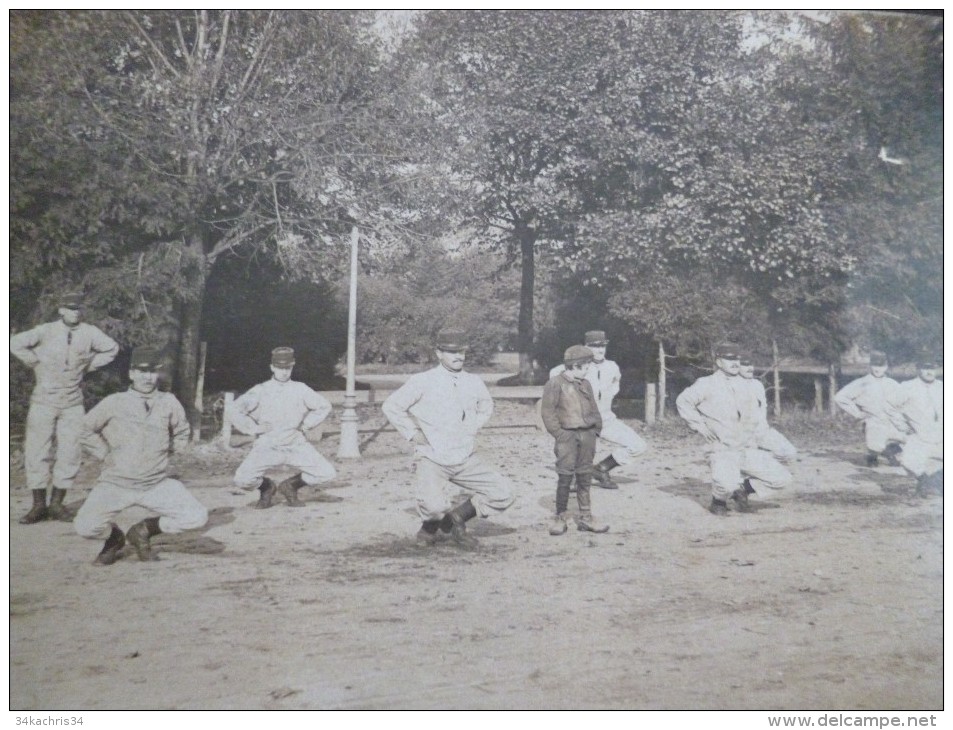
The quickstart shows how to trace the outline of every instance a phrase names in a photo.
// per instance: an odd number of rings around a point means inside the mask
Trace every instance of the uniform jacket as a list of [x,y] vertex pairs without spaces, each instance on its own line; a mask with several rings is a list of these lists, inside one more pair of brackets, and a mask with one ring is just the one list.
[[930,443],[942,443],[943,429],[943,383],[939,379],[929,384],[918,377],[899,384],[892,397],[891,405],[895,408],[894,424],[904,432],[911,432],[923,441]]
[[166,478],[170,453],[185,449],[189,441],[190,428],[183,407],[172,394],[158,391],[146,395],[131,389],[107,396],[84,416],[82,442],[88,451],[104,461],[99,481],[122,487],[141,489],[148,489]]
[[852,381],[839,390],[834,397],[835,403],[848,414],[857,419],[863,419],[874,418],[886,421],[895,420],[891,404],[896,398],[896,389],[900,386],[895,380],[885,375],[880,378],[875,378],[872,373]]
[[742,395],[741,405],[742,421],[746,430],[757,443],[761,442],[770,429],[770,425],[767,419],[767,406],[766,393],[763,383],[756,378],[744,378],[739,375],[739,391]]
[[279,448],[297,446],[307,441],[304,432],[322,423],[333,410],[330,402],[305,384],[297,381],[280,382],[273,379],[255,386],[233,402],[230,414],[232,424],[244,433],[257,436],[256,446]]
[[702,377],[682,392],[676,399],[676,407],[679,414],[692,429],[706,436],[713,435],[719,444],[730,448],[746,448],[757,446],[745,417],[746,410],[752,406],[744,379],[739,376],[729,376],[719,370],[711,375]]
[[441,365],[411,376],[407,382],[385,400],[382,406],[384,414],[399,433],[410,442],[419,431],[427,439],[427,445],[417,447],[417,453],[438,464],[449,466],[463,463],[474,452],[476,432],[492,417],[493,401],[485,384],[477,375],[465,372],[454,373]]
[[31,398],[33,402],[60,408],[82,405],[83,401],[80,385],[85,373],[107,365],[115,358],[119,350],[118,344],[94,325],[82,322],[70,328],[61,320],[42,324],[30,330],[11,336],[11,353],[34,371],[36,382]]
[[[609,420],[615,417],[612,411],[613,400],[620,390],[621,372],[617,364],[613,361],[605,359],[601,362],[592,362],[585,378],[591,385],[594,396],[603,421]],[[550,371],[550,378],[558,375],[565,370],[565,365],[560,364]]]
[[575,382],[564,372],[549,380],[544,388],[541,407],[541,417],[548,432],[555,437],[563,429],[593,427],[597,434],[602,430],[602,419],[591,384],[587,378]]

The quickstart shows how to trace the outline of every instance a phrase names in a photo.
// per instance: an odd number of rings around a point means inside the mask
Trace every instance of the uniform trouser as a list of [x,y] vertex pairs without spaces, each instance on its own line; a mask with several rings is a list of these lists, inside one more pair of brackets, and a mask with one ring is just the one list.
[[335,479],[336,473],[335,467],[316,450],[311,444],[306,442],[285,447],[272,447],[265,445],[259,445],[261,441],[257,441],[250,452],[238,468],[234,476],[235,484],[244,489],[253,489],[258,487],[267,471],[284,466],[289,466],[301,472],[305,485],[315,485]]
[[106,538],[110,532],[110,525],[122,510],[135,505],[143,507],[159,514],[159,527],[162,532],[173,534],[203,526],[208,520],[208,511],[178,480],[167,478],[149,489],[139,489],[122,487],[107,483],[101,483],[94,487],[74,518],[74,528],[79,535],[88,538]]
[[54,488],[71,489],[81,465],[82,454],[80,441],[84,410],[82,405],[59,408],[35,402],[30,404],[27,419],[24,449],[24,463],[28,488],[32,490],[45,490],[50,486],[51,478]]
[[604,417],[602,428],[599,438],[602,442],[606,442],[611,450],[611,455],[619,465],[625,465],[645,452],[647,448],[645,441],[631,428],[612,414],[611,417]]
[[770,428],[759,441],[759,447],[770,452],[780,459],[793,459],[797,454],[797,449],[788,439],[775,429]]
[[478,456],[472,455],[461,464],[449,466],[438,464],[418,454],[413,462],[416,473],[416,498],[418,514],[424,521],[441,519],[453,506],[447,488],[450,483],[472,493],[471,503],[481,517],[487,517],[491,510],[502,511],[512,505],[514,499],[512,486],[502,475],[485,465]]
[[779,463],[770,452],[756,448],[740,448],[736,449],[716,448],[709,456],[713,484],[712,489],[712,497],[725,502],[741,484],[744,477],[760,481],[767,487],[774,489],[782,488],[791,482],[792,476],[786,467]]
[[936,442],[925,441],[915,435],[909,435],[903,449],[898,458],[902,466],[917,477],[933,474],[943,468],[943,446],[942,441]]
[[554,451],[556,458],[556,472],[561,475],[588,474],[592,472],[597,440],[597,435],[594,429],[561,429],[555,437]]
[[905,437],[889,420],[873,417],[869,417],[864,420],[865,441],[868,449],[879,454],[886,448],[888,442],[893,441],[903,442]]

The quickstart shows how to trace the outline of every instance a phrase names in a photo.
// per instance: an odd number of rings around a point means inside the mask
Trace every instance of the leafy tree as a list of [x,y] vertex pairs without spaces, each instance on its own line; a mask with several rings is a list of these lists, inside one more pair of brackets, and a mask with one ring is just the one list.
[[102,299],[129,312],[139,308],[150,325],[138,330],[174,335],[175,390],[189,409],[193,401],[206,282],[216,262],[226,255],[263,256],[279,262],[290,275],[318,280],[332,272],[342,253],[339,241],[355,221],[369,222],[394,191],[379,183],[393,170],[383,161],[393,138],[380,131],[383,118],[372,107],[382,99],[373,85],[376,56],[359,14],[344,11],[139,11],[14,13],[12,87],[17,95],[13,147],[24,151],[14,159],[13,246],[19,284],[36,289],[38,281],[76,278],[83,271]]

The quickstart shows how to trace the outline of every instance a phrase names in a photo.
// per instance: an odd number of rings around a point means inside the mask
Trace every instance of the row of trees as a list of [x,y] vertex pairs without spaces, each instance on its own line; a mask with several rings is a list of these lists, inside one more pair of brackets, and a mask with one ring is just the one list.
[[[787,352],[832,360],[852,342],[902,355],[939,345],[942,327],[942,21],[893,15],[662,11],[432,11],[402,15],[402,29],[380,24],[395,17],[361,11],[169,11],[18,11],[11,13],[11,320],[17,329],[48,315],[51,295],[65,285],[86,287],[95,317],[126,345],[148,340],[167,342],[182,402],[192,404],[200,341],[223,331],[229,291],[258,291],[246,280],[288,278],[330,287],[314,289],[315,318],[341,319],[328,294],[345,278],[347,232],[357,224],[363,233],[361,334],[365,359],[414,358],[444,321],[471,325],[486,352],[515,329],[523,378],[530,379],[541,328],[558,341],[561,324],[612,327],[686,355],[702,353],[716,337],[743,335],[754,346],[782,340]],[[282,298],[258,296],[258,305],[281,320],[302,318],[309,295],[298,292],[298,307],[282,314]],[[266,353],[281,328],[268,328],[252,346]]]

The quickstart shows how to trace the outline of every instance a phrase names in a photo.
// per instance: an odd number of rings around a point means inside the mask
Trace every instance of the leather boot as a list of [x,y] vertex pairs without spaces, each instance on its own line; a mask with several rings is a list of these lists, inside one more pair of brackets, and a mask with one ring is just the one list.
[[419,546],[424,547],[432,546],[437,543],[441,520],[424,520],[416,536],[416,541]]
[[134,548],[140,561],[151,561],[156,559],[151,550],[150,538],[161,533],[158,517],[152,517],[141,521],[132,526],[126,533],[126,539]]
[[125,546],[125,537],[121,529],[114,523],[110,523],[111,529],[110,535],[107,538],[102,549],[94,561],[94,564],[103,565],[111,565],[117,560],[119,551]]
[[299,473],[282,481],[277,487],[277,491],[286,499],[288,506],[295,507],[302,507],[306,505],[298,499],[297,494],[298,490],[305,485],[302,475],[303,474]]
[[566,533],[568,529],[567,520],[567,513],[563,512],[555,515],[549,529],[549,534],[553,536],[558,536]]
[[591,512],[591,504],[590,491],[592,475],[588,473],[584,474],[576,473],[577,497],[577,501],[580,513],[576,520],[578,530],[599,533],[604,533],[609,530],[609,526],[601,523],[594,519]]
[[619,489],[618,485],[613,481],[609,475],[610,471],[619,465],[617,461],[610,455],[594,466],[593,475],[598,486],[604,489]]
[[868,451],[865,462],[867,467],[876,467],[878,464],[878,456],[877,452],[873,451]]
[[477,515],[476,510],[469,499],[467,501],[455,508],[449,511],[443,519],[443,523],[449,520],[450,524],[450,536],[460,547],[470,550],[475,549],[478,545],[478,541],[471,535],[467,534],[465,523]]
[[728,515],[728,509],[726,501],[719,500],[713,497],[709,506],[708,510],[714,515],[723,517]]
[[890,466],[901,466],[900,462],[897,457],[902,451],[902,447],[900,443],[896,442],[889,442],[882,453]]
[[47,516],[46,497],[46,489],[32,489],[33,503],[31,510],[19,520],[19,524],[33,524],[45,520]]
[[277,490],[273,481],[264,476],[261,483],[258,488],[260,492],[260,497],[258,501],[254,506],[257,509],[266,509],[272,507],[272,500]]
[[749,479],[745,479],[742,485],[732,493],[731,498],[739,512],[751,512],[751,507],[748,498],[749,494],[755,493]]
[[47,511],[47,519],[69,522],[72,521],[74,515],[62,504],[68,490],[53,487],[52,491],[50,501]]

